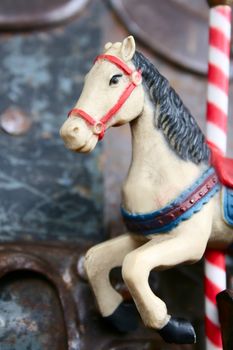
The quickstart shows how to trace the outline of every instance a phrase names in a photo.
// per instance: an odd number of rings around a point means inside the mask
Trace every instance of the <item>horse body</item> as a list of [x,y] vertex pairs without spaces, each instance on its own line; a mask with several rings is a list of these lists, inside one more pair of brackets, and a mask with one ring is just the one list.
[[221,198],[221,192],[215,196],[212,200],[214,204],[213,213],[213,218],[211,234],[209,240],[207,244],[208,248],[215,249],[220,249],[226,250],[229,246],[233,241],[233,230],[231,226],[227,225],[225,221],[223,219],[222,207]]
[[132,148],[133,152],[131,165],[128,174],[127,178],[123,186],[122,198],[124,207],[131,212],[146,213],[162,207],[175,198],[198,177],[202,170],[193,163],[184,161],[175,155],[166,142],[163,135],[160,130],[155,129],[154,125],[154,108],[148,100],[145,105],[143,114],[137,119],[131,122],[132,138]]
[[[132,135],[132,160],[127,177],[124,182],[122,190],[122,204],[125,209],[132,213],[148,213],[165,206],[180,194],[183,190],[191,185],[201,174],[208,166],[207,164],[203,165],[197,165],[190,161],[185,161],[181,159],[170,149],[161,132],[153,127],[154,117],[154,109],[150,101],[147,101],[147,105],[144,109],[144,113],[130,124]],[[233,229],[223,221],[221,198],[221,192],[211,199],[213,210],[213,217],[209,239],[207,243],[209,248],[225,249],[233,240]],[[158,234],[147,236],[147,239],[152,239]],[[192,224],[190,218],[190,226]]]
[[[75,107],[81,114],[74,115],[65,122],[60,133],[69,149],[81,152],[89,152],[94,148],[100,135],[103,136],[105,128],[130,122],[132,137],[132,159],[128,174],[122,188],[122,207],[129,213],[144,214],[159,210],[178,197],[185,189],[190,187],[209,167],[209,150],[202,133],[194,120],[177,95],[167,82],[141,54],[135,53],[135,44],[131,36],[120,43],[106,45],[107,54],[114,55],[130,67],[130,72],[124,75],[119,67],[107,61],[97,62],[87,76],[83,92]],[[195,333],[190,323],[182,319],[171,317],[168,313],[165,303],[151,291],[148,281],[149,274],[152,269],[165,269],[183,263],[192,263],[201,259],[208,243],[211,247],[224,248],[233,241],[233,229],[224,223],[221,213],[220,194],[218,193],[208,200],[202,208],[188,219],[181,222],[169,232],[164,232],[146,235],[139,235],[134,232],[129,232],[91,248],[86,254],[85,267],[102,316],[122,330],[130,330],[136,326],[135,311],[125,307],[122,297],[111,285],[109,279],[109,273],[115,266],[122,266],[122,276],[133,298],[139,313],[145,325],[158,330],[161,335],[167,342],[184,343],[195,343]],[[108,115],[108,111],[113,105],[117,94],[119,101],[137,72],[142,72],[143,85],[136,81],[128,98],[108,120],[104,121],[104,130],[102,124],[98,125],[91,116],[95,115],[96,120],[102,122],[101,115]],[[100,103],[100,94],[105,96]]]

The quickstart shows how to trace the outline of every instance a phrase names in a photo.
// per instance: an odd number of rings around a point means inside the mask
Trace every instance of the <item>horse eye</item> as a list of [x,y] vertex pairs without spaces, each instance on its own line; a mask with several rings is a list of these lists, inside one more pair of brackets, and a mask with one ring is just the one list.
[[113,75],[111,79],[110,80],[109,85],[114,85],[118,84],[120,76],[121,78],[122,76],[122,74],[116,74],[118,75]]

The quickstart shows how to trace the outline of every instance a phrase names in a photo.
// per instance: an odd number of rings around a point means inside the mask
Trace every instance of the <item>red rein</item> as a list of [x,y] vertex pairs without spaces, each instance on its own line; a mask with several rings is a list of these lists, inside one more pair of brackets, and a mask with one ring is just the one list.
[[123,92],[120,97],[116,103],[100,120],[96,120],[82,109],[73,109],[69,112],[68,117],[73,116],[78,116],[83,118],[89,125],[93,126],[93,133],[99,136],[100,141],[104,136],[106,128],[106,124],[117,112],[122,106],[131,94],[135,87],[140,84],[142,79],[140,71],[136,70],[134,71],[125,64],[122,60],[115,56],[104,54],[97,56],[95,62],[101,59],[107,60],[115,65],[119,68],[127,75],[131,77],[131,81]]

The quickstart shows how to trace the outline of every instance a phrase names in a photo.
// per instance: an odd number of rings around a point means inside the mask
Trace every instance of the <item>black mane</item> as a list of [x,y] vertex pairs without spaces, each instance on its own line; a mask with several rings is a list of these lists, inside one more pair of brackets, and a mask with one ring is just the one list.
[[136,51],[133,58],[133,62],[136,68],[142,70],[143,81],[149,92],[150,98],[155,105],[159,105],[159,114],[155,119],[155,124],[157,128],[161,129],[166,140],[179,157],[185,160],[189,160],[197,164],[201,162],[208,162],[210,154],[209,149],[205,141],[205,138],[201,130],[193,117],[185,106],[180,98],[173,88],[169,84],[166,78],[162,76],[149,60],[145,58],[142,54]]

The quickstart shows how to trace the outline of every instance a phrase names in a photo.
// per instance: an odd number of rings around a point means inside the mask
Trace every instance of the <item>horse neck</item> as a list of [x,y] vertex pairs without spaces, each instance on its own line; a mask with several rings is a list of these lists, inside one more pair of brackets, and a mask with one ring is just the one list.
[[[147,97],[142,115],[130,123],[132,136],[132,159],[128,175],[123,188],[123,205],[130,211],[140,212],[151,211],[162,207],[175,198],[186,188],[192,184],[202,171],[202,167],[196,165],[190,161],[185,161],[178,157],[174,151],[169,146],[161,130],[158,130],[155,125],[156,113],[159,113],[159,106],[155,109]],[[146,200],[142,204],[141,193],[145,194]],[[137,191],[139,196],[137,201]]]

